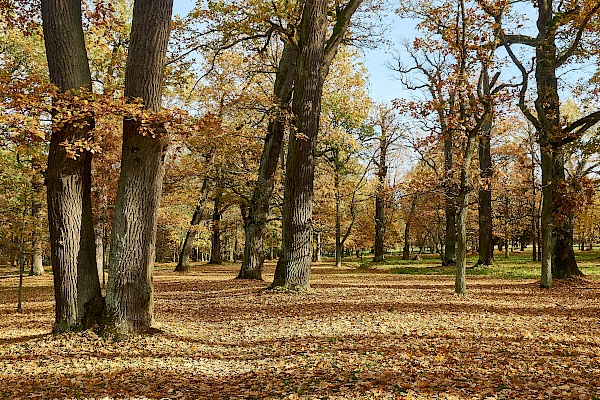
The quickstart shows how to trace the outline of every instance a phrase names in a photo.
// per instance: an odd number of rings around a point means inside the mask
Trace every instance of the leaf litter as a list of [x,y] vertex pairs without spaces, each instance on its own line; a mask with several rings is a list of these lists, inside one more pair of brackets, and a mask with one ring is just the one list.
[[173,399],[578,399],[600,399],[600,281],[582,279],[544,291],[533,281],[474,278],[469,281],[467,298],[454,297],[452,276],[414,276],[359,272],[347,269],[313,268],[310,291],[301,294],[265,291],[274,268],[268,265],[266,282],[233,280],[237,266],[227,265],[216,267],[200,266],[184,276],[159,268],[155,275],[156,302],[155,313],[159,333],[119,339],[101,337],[90,331],[53,336],[49,333],[53,319],[53,294],[51,276],[27,278],[23,314],[15,313],[16,279],[0,279],[0,398]]

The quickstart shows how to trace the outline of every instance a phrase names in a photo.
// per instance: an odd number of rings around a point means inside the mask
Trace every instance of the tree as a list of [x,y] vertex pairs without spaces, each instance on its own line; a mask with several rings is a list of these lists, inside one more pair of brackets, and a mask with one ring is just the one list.
[[[414,68],[400,68],[400,72],[420,71],[428,81],[418,87],[426,88],[433,99],[428,108],[437,115],[444,148],[444,184],[446,195],[456,200],[456,269],[455,292],[463,296],[466,291],[465,275],[466,263],[467,233],[466,229],[470,194],[473,189],[472,164],[477,139],[483,134],[487,136],[492,127],[496,95],[508,85],[498,83],[500,72],[490,76],[490,71],[494,66],[495,52],[499,44],[493,40],[496,27],[493,20],[466,1],[461,0],[457,2],[443,2],[436,4],[425,3],[421,9],[412,13],[423,13],[423,25],[430,33],[427,41],[420,39],[415,40],[415,48],[421,50],[421,60],[413,53]],[[432,56],[432,46],[435,50]]]
[[[581,53],[593,19],[597,17],[600,11],[600,3],[593,1],[569,1],[556,3],[552,0],[536,0],[535,5],[537,12],[537,33],[535,37],[520,33],[507,33],[507,27],[498,30],[497,35],[499,42],[503,44],[510,57],[521,73],[522,84],[519,96],[518,106],[537,131],[541,157],[543,202],[541,216],[542,246],[542,266],[541,287],[548,288],[552,286],[552,277],[566,277],[582,274],[577,267],[572,246],[573,238],[573,221],[569,215],[559,215],[560,204],[565,199],[560,190],[565,186],[565,163],[563,146],[576,140],[600,120],[600,112],[596,111],[568,124],[564,125],[561,113],[557,71]],[[536,98],[532,106],[525,101],[529,86],[529,71],[513,50],[512,45],[525,45],[535,50],[535,64]],[[494,18],[498,26],[502,26],[504,16],[509,10],[510,4],[504,1],[496,3],[479,0],[480,4],[485,11]]]
[[[120,173],[111,238],[108,285],[106,299],[106,327],[124,333],[148,332],[153,322],[153,286],[152,279],[154,263],[158,209],[161,195],[167,139],[164,126],[158,118],[149,129],[143,127],[140,119],[126,117],[123,122],[123,140]],[[129,99],[141,99],[145,108],[153,113],[160,110],[173,0],[136,0],[134,4],[132,25],[125,77],[125,96]]]
[[260,162],[257,182],[247,208],[247,217],[244,223],[245,238],[244,253],[238,278],[262,280],[262,268],[264,261],[264,233],[267,221],[270,203],[274,187],[274,178],[282,147],[286,124],[286,110],[289,106],[293,92],[293,88],[297,65],[298,49],[292,42],[287,42],[284,47],[277,71],[274,87],[274,94],[276,105],[275,114],[269,125]]
[[282,217],[282,247],[271,288],[282,287],[288,289],[301,290],[309,287],[310,268],[312,257],[312,207],[315,155],[319,125],[323,84],[330,65],[349,27],[350,19],[361,3],[361,0],[350,0],[345,6],[337,5],[334,12],[334,24],[331,36],[327,37],[329,24],[327,14],[329,2],[325,0],[302,1],[302,16],[298,31],[298,57],[292,105],[294,120],[293,130],[290,134],[286,164],[284,198]]
[[377,151],[378,155],[375,156],[374,163],[377,168],[376,176],[377,178],[377,184],[375,196],[375,214],[374,218],[375,226],[374,255],[373,262],[383,261],[385,252],[384,242],[385,244],[386,219],[386,208],[389,208],[390,197],[390,191],[388,183],[388,178],[389,158],[392,145],[400,138],[401,134],[399,116],[393,107],[383,105],[379,105],[374,116],[374,126],[378,132],[377,143]]
[[493,176],[493,172],[491,152],[491,123],[488,129],[483,130],[482,134],[479,138],[478,148],[479,152],[479,157],[480,177],[482,184],[479,190],[478,196],[479,212],[479,257],[476,266],[483,265],[493,265],[494,261],[493,248],[493,231],[492,208],[492,199],[491,180]]
[[[91,153],[84,148],[74,157],[69,154],[63,143],[85,142],[93,125],[92,117],[85,117],[55,125],[51,137],[46,176],[51,255],[54,279],[56,310],[53,332],[65,332],[82,325],[87,326],[94,323],[102,309],[102,304],[99,281],[95,262],[95,243],[91,204]],[[83,36],[81,2],[72,0],[43,0],[41,4],[44,36],[51,81],[64,93],[76,96],[79,91],[91,91],[91,75]]]
[[[0,36],[0,63],[2,67],[0,74],[0,89],[4,96],[3,106],[0,110],[0,142],[3,147],[17,152],[21,161],[30,160],[31,171],[27,175],[30,179],[32,191],[30,196],[31,204],[31,219],[32,243],[30,275],[40,275],[44,273],[42,260],[44,245],[47,241],[46,235],[47,217],[45,203],[45,191],[43,177],[46,162],[48,125],[44,122],[48,121],[47,98],[51,96],[42,31],[42,27],[36,21],[31,21],[31,26],[13,26],[5,20],[2,24],[3,32]],[[19,218],[5,210],[7,219]],[[4,227],[8,226],[5,222]]]
[[[330,67],[331,71],[325,82],[321,115],[321,134],[317,146],[318,161],[324,164],[320,170],[329,178],[323,180],[327,184],[318,186],[322,192],[330,192],[336,207],[333,213],[335,217],[335,264],[340,268],[343,248],[352,232],[358,211],[357,203],[362,200],[359,193],[366,183],[367,170],[358,160],[362,147],[360,142],[366,137],[366,132],[370,131],[367,120],[371,102],[365,90],[364,70],[360,64],[356,65],[353,59],[357,55],[345,47],[338,55]],[[333,192],[331,194],[331,180],[333,183]]]

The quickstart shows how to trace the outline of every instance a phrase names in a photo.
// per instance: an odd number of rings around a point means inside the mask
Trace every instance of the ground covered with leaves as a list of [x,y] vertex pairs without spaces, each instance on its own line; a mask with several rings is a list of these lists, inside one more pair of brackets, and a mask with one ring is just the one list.
[[26,278],[24,313],[15,312],[17,278],[5,277],[0,282],[0,398],[100,398],[269,399],[600,399],[600,280],[593,278],[558,284],[550,290],[542,290],[536,281],[477,277],[469,278],[467,298],[454,297],[452,276],[399,275],[380,270],[334,269],[324,266],[313,268],[312,289],[304,294],[265,291],[267,283],[234,280],[238,267],[232,265],[219,267],[197,266],[192,273],[181,275],[162,268],[155,272],[157,334],[118,339],[100,337],[91,331],[54,336],[49,333],[53,319],[53,297],[51,276]]

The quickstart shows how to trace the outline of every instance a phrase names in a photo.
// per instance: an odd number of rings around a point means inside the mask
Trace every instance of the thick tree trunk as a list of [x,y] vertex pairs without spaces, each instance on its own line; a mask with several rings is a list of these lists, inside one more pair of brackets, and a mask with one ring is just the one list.
[[[121,170],[118,187],[111,238],[108,287],[106,300],[107,310],[107,328],[123,333],[148,332],[153,322],[153,278],[158,210],[162,189],[166,143],[163,128],[159,123],[152,127],[156,137],[140,132],[140,122],[126,117],[123,122],[123,140]],[[129,50],[125,78],[125,96],[130,99],[141,98],[145,107],[153,112],[160,109],[167,45],[169,37],[173,0],[135,0]]]
[[554,218],[553,213],[554,191],[557,186],[554,174],[554,150],[550,142],[557,132],[560,126],[560,102],[557,89],[556,66],[555,62],[557,53],[554,36],[552,29],[553,21],[552,0],[538,0],[538,18],[537,23],[538,31],[536,51],[536,69],[535,73],[537,90],[537,98],[535,102],[535,107],[543,122],[539,130],[539,135],[542,169],[542,197],[543,195],[541,220],[542,240],[542,264],[541,287],[548,288],[552,287],[552,257],[554,240],[553,235]]
[[305,1],[299,33],[299,54],[292,108],[295,119],[295,131],[290,134],[286,168],[282,228],[282,252],[276,268],[274,279],[271,287],[282,287],[286,289],[300,290],[309,288],[309,282],[312,253],[312,210],[315,157],[324,76],[325,50],[327,27],[327,0]]
[[221,237],[220,222],[222,217],[222,213],[220,201],[220,195],[217,195],[214,200],[214,204],[212,218],[211,250],[209,264],[221,264],[223,261],[222,257],[221,244]]
[[274,89],[274,93],[278,103],[274,120],[269,123],[268,130],[260,163],[258,177],[252,198],[248,206],[248,217],[244,224],[245,238],[244,253],[238,279],[253,279],[262,280],[262,270],[264,262],[264,234],[274,187],[274,178],[282,148],[285,131],[285,108],[289,106],[291,99],[298,55],[298,49],[291,43],[287,43],[284,48],[278,69]]
[[[95,252],[90,194],[91,182],[91,153],[84,151],[75,159],[69,158],[62,143],[69,143],[88,138],[94,120],[86,117],[83,128],[69,122],[54,130],[51,136],[46,176],[51,255],[54,279],[56,310],[53,332],[66,332],[81,325],[88,326],[96,322],[102,307],[102,300],[97,272],[95,266]],[[81,2],[72,0],[43,0],[41,4],[46,51],[51,80],[62,91],[85,89],[91,90],[91,78],[82,27]]]
[[[574,214],[570,211],[565,215],[560,215],[560,222],[556,221],[554,225],[553,233],[552,260],[551,264],[552,276],[558,279],[571,278],[575,276],[583,276],[583,274],[577,265],[573,248]],[[555,149],[554,154],[554,164],[553,168],[554,178],[557,182],[565,182],[565,176],[564,153],[561,149]],[[561,211],[557,208],[556,199],[554,199],[553,208],[554,215],[558,215]]]
[[479,140],[479,154],[480,174],[483,184],[479,192],[479,257],[477,265],[493,265],[494,261],[493,252],[492,200],[491,183],[491,179],[493,174],[491,152],[490,133],[491,135],[492,122],[490,118],[488,123],[482,129],[482,134]]

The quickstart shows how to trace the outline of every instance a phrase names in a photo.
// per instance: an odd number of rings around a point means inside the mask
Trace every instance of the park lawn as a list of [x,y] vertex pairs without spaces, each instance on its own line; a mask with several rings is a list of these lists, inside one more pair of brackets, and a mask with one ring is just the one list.
[[[502,253],[496,252],[493,266],[480,266],[473,268],[477,261],[477,255],[471,255],[467,257],[467,276],[488,278],[492,277],[503,278],[534,279],[539,279],[541,272],[540,262],[531,261],[531,253],[513,253],[507,260]],[[370,258],[364,257],[362,262],[356,259],[350,261],[346,264],[362,268],[376,268],[386,270],[396,274],[421,275],[455,275],[455,266],[442,266],[438,255],[425,254],[418,260],[402,260],[400,256],[389,256],[383,262],[371,263]],[[588,279],[600,279],[600,254],[596,252],[575,252],[579,268]]]
[[[537,280],[480,275],[468,277],[468,295],[464,298],[454,296],[452,275],[411,275],[394,273],[399,264],[374,268],[332,267],[330,263],[319,263],[313,269],[311,290],[302,294],[265,291],[275,266],[267,265],[264,282],[234,280],[239,266],[233,263],[220,266],[194,266],[192,273],[181,275],[171,272],[172,265],[158,266],[155,276],[156,300],[156,325],[160,333],[119,339],[99,337],[91,331],[55,336],[49,334],[53,318],[52,277],[25,277],[24,313],[15,313],[17,277],[0,278],[0,398],[45,398],[322,399],[600,399],[600,281],[593,276],[557,284],[551,290],[540,289]],[[497,268],[521,268],[518,264],[499,264]],[[426,263],[401,268],[430,269]]]

